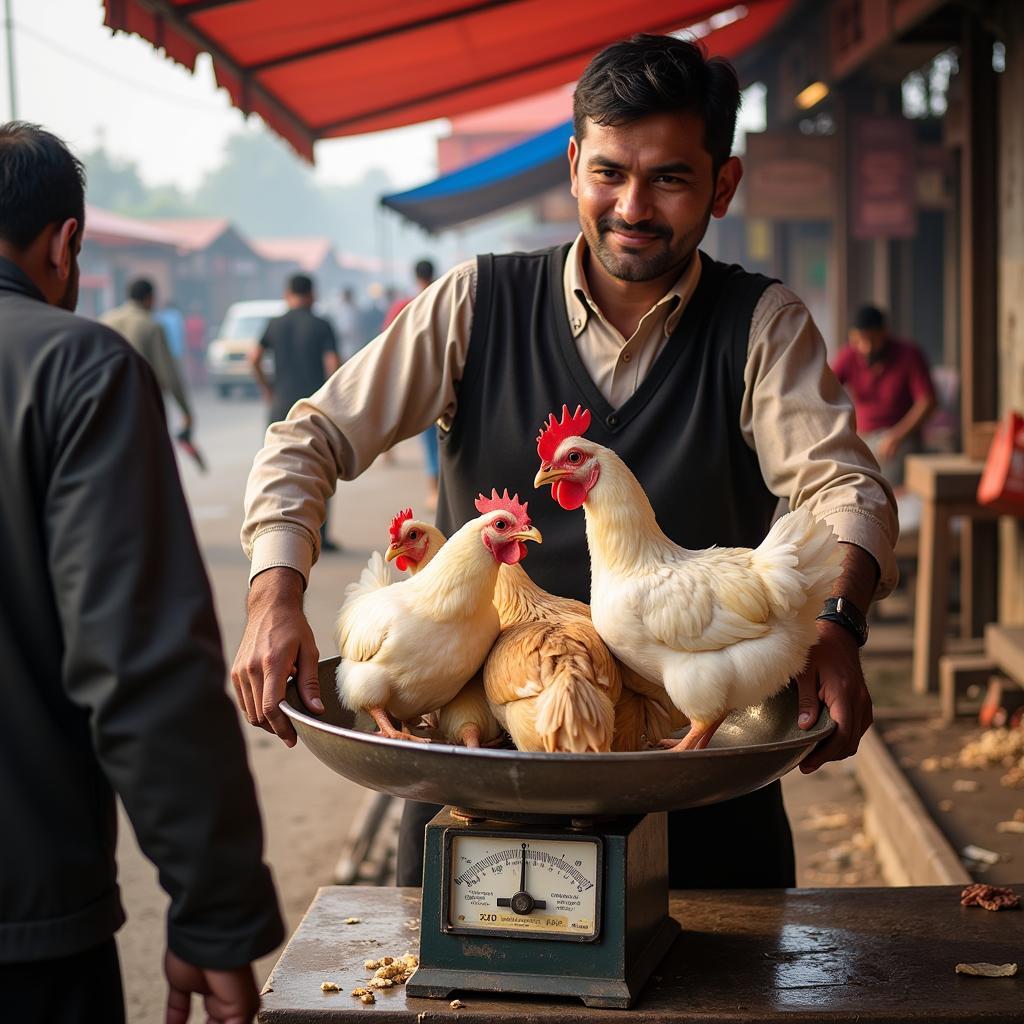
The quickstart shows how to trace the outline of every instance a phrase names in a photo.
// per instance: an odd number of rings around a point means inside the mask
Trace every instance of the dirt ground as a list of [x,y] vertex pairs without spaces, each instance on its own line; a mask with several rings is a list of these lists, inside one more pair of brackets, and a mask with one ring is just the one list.
[[[304,748],[286,749],[279,741],[242,723],[264,818],[267,860],[273,870],[289,935],[295,929],[319,885],[333,884],[335,866],[351,823],[368,792],[329,771]],[[262,439],[262,410],[257,403],[220,402],[197,395],[199,433],[212,469],[203,477],[188,463],[181,464],[182,476],[214,592],[229,664],[242,633],[248,567],[238,542],[242,496],[251,461]],[[343,485],[334,503],[332,534],[344,547],[315,566],[305,607],[323,656],[332,654],[333,621],[346,583],[357,577],[372,548],[382,548],[388,521],[401,504],[417,503],[424,490],[421,450],[415,438],[399,446],[391,464],[378,463],[357,481]],[[796,843],[799,886],[883,885],[875,860],[861,830],[861,800],[849,760],[806,777],[794,770],[783,783]],[[151,864],[140,853],[128,823],[123,818],[118,853],[121,887],[129,919],[118,935],[130,1024],[147,1024],[161,1020],[166,991],[161,968],[166,900]],[[256,964],[261,982],[276,962],[279,949]],[[193,1019],[203,1019],[196,1005]]]
[[[887,720],[880,725],[884,740],[941,831],[961,857],[966,869],[977,881],[1000,885],[1018,882],[1024,877],[1024,785],[1011,770],[1013,765],[1024,762],[1024,751],[984,767],[966,767],[959,758],[963,748],[978,749],[978,740],[986,732],[985,742],[995,747],[1009,735],[980,729],[974,719],[963,719],[944,727],[937,718],[923,720]],[[987,852],[970,856],[964,852],[971,846]]]

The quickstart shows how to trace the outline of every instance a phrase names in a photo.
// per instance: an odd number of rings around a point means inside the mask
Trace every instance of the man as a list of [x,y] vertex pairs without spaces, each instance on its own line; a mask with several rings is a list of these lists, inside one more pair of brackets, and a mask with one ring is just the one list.
[[193,417],[179,370],[178,363],[171,351],[163,328],[154,316],[155,290],[151,281],[145,278],[138,278],[129,283],[126,303],[100,316],[101,322],[113,328],[149,363],[155,373],[162,392],[173,396],[182,414],[182,433],[187,436],[192,430]]
[[926,359],[913,341],[890,335],[883,312],[870,304],[859,309],[849,333],[849,344],[838,353],[834,368],[837,378],[847,388],[854,406],[858,431],[879,460],[883,472],[893,486],[902,486],[905,456],[920,448],[920,430],[936,406],[935,391]]
[[371,335],[361,336],[360,325],[360,312],[356,303],[354,289],[349,285],[341,289],[336,302],[331,306],[330,317],[333,322],[339,356],[342,361],[348,360],[358,352],[362,345]]
[[[427,470],[427,484],[425,506],[431,512],[435,511],[437,506],[439,479],[439,451],[436,425],[432,424],[420,434]],[[425,291],[434,280],[435,270],[434,265],[429,259],[422,259],[415,264],[414,273],[417,295]],[[382,329],[386,329],[412,300],[415,296],[395,299],[384,318]]]
[[[892,493],[854,429],[849,403],[826,364],[824,344],[804,305],[782,285],[716,262],[696,250],[712,216],[724,216],[742,175],[741,162],[730,154],[740,89],[728,62],[706,59],[698,45],[671,37],[641,35],[603,50],[586,69],[575,91],[568,169],[583,232],[572,245],[535,253],[482,257],[455,268],[418,296],[360,358],[270,430],[249,478],[243,544],[252,557],[249,621],[231,674],[248,719],[293,744],[296,737],[278,706],[292,664],[307,705],[319,711],[316,681],[317,648],[302,611],[302,592],[315,555],[316,525],[336,480],[357,477],[384,443],[410,436],[442,417],[439,527],[448,534],[474,515],[473,498],[494,485],[526,494],[538,468],[534,437],[549,412],[583,403],[595,415],[588,437],[615,449],[639,474],[665,532],[684,546],[757,545],[768,530],[779,495],[832,524],[844,546],[845,568],[834,592],[860,612],[826,608],[806,670],[799,679],[799,727],[812,726],[824,702],[838,728],[805,762],[804,772],[852,754],[871,721],[871,706],[857,654],[865,633],[861,613],[896,581],[892,546],[897,530]],[[675,886],[793,886],[793,849],[779,784],[735,800],[670,816],[670,883]],[[569,516],[539,495],[529,509],[546,542],[531,557],[529,574],[548,591],[587,600],[589,565],[582,515]],[[399,858],[399,883],[415,884],[423,818],[407,806]]]
[[0,732],[0,819],[6,824],[0,859],[0,1016],[24,1024],[117,1024],[125,1019],[114,933],[125,920],[117,885],[115,792],[120,796],[142,849],[155,863],[170,899],[165,966],[169,986],[167,1022],[185,1022],[192,991],[203,994],[210,1020],[253,1021],[259,1001],[250,963],[280,943],[282,927],[270,874],[262,861],[262,828],[236,715],[223,691],[224,667],[213,603],[169,444],[160,392],[150,367],[110,328],[75,316],[84,215],[84,169],[56,137],[36,126],[15,122],[0,126],[0,425],[0,543],[4,550],[3,586],[0,590],[0,681],[4,710]]
[[[314,292],[312,279],[304,274],[295,274],[288,280],[285,297],[289,312],[270,321],[250,356],[250,366],[269,405],[269,423],[285,419],[294,403],[316,391],[340,366],[334,332],[329,322],[313,313]],[[328,537],[326,511],[320,527],[322,551],[331,552],[339,549]],[[265,350],[274,352],[274,377],[271,385],[262,367],[262,357]]]

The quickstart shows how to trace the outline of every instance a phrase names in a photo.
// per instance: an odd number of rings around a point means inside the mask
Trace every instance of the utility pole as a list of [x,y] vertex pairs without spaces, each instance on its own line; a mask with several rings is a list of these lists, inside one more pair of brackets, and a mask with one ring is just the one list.
[[10,119],[17,120],[17,106],[16,77],[14,57],[14,26],[12,14],[12,8],[13,0],[4,0],[5,6],[5,24],[7,57],[8,79]]

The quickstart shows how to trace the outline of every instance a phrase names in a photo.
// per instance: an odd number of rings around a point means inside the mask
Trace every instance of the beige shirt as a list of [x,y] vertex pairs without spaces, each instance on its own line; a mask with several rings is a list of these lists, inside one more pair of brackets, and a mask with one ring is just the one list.
[[[318,554],[319,528],[338,479],[349,480],[361,474],[384,449],[423,430],[436,420],[451,421],[457,410],[456,386],[466,364],[476,295],[476,260],[457,265],[409,303],[383,333],[344,364],[313,396],[295,404],[285,421],[272,424],[251,471],[246,492],[242,544],[251,561],[251,577],[275,565],[293,567],[306,578]],[[825,345],[804,304],[785,287],[775,284],[765,290],[753,312],[739,426],[746,443],[756,452],[767,487],[795,508],[805,505],[832,525],[839,539],[863,547],[880,567],[879,597],[888,593],[898,580],[892,548],[898,533],[895,499],[869,451],[855,432],[852,405],[827,365]],[[606,320],[589,293],[583,268],[585,245],[580,235],[569,252],[563,278],[566,313],[583,363],[608,402],[617,409],[635,392],[670,336],[699,281],[700,261],[695,259],[676,285],[645,314],[628,340]]]
[[119,332],[152,367],[162,392],[171,394],[175,398],[184,416],[191,417],[191,411],[177,363],[170,350],[162,327],[146,308],[133,301],[128,302],[103,314],[100,318],[101,322]]

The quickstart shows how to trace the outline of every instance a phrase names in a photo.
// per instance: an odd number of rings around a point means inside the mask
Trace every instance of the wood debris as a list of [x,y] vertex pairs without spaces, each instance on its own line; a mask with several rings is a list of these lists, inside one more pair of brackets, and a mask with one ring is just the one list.
[[1019,898],[1011,888],[999,887],[981,883],[968,885],[962,892],[960,901],[962,906],[980,906],[987,910],[994,911],[1019,908],[1020,904]]
[[332,981],[324,980],[320,986],[322,992],[340,992],[341,990],[339,985]]
[[449,1004],[451,1009],[457,1010],[465,1007],[465,1005],[462,1001],[458,999],[454,999]]
[[1018,963],[1008,963],[1000,965],[985,963],[970,964],[966,963],[958,963],[955,968],[955,973],[981,977],[1014,977],[1018,972]]
[[361,919],[357,917],[349,917],[343,922],[347,925],[352,925],[361,923]]
[[952,788],[953,792],[964,793],[973,793],[978,791],[980,787],[976,780],[960,779],[955,779],[952,784]]
[[996,830],[1001,833],[1024,834],[1024,821],[1011,820],[1001,821],[996,824]]

